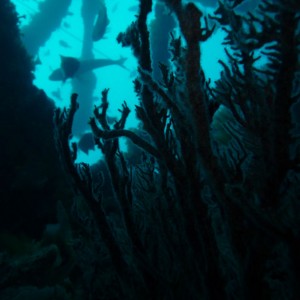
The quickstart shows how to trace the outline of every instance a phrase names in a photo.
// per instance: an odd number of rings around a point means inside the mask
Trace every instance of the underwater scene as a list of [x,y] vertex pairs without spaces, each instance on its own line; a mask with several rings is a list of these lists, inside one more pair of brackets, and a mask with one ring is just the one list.
[[255,299],[300,300],[300,0],[0,0],[0,121],[0,300],[124,300],[250,300]]

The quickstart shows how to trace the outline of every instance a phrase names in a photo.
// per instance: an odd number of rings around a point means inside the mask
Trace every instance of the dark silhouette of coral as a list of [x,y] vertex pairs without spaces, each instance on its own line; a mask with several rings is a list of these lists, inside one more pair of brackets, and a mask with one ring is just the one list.
[[[41,261],[52,268],[48,278],[42,277],[42,287],[49,280],[54,287],[59,286],[62,299],[165,299],[298,299],[300,295],[298,284],[300,266],[299,219],[299,138],[296,114],[299,103],[299,30],[300,10],[299,1],[262,0],[254,12],[240,15],[232,9],[243,1],[221,1],[210,21],[193,3],[183,4],[181,0],[161,0],[178,20],[181,36],[170,33],[171,68],[161,63],[161,81],[153,77],[147,17],[152,8],[152,0],[141,1],[137,21],[131,24],[125,33],[120,33],[117,39],[123,46],[130,46],[138,61],[138,76],[135,81],[135,90],[141,102],[134,108],[141,125],[138,131],[126,130],[125,126],[130,110],[125,101],[120,109],[121,117],[113,124],[108,123],[106,114],[109,104],[109,89],[102,90],[101,102],[95,109],[90,124],[97,147],[103,152],[104,162],[92,167],[84,163],[76,164],[77,143],[70,144],[73,120],[78,108],[78,94],[72,94],[70,108],[55,111],[55,140],[60,158],[74,192],[73,196],[61,198],[57,206],[58,228],[48,228],[36,252],[39,257],[26,256],[20,265],[25,267],[29,275],[34,273],[27,260],[40,271]],[[209,39],[217,25],[227,32],[224,43],[229,63],[221,62],[223,69],[220,80],[213,87],[205,76],[200,63],[200,43]],[[119,147],[120,137],[128,139],[141,150],[135,152],[139,159],[132,164]],[[31,283],[20,276],[3,279],[5,289],[14,282]],[[263,68],[256,68],[258,49],[269,61]],[[55,273],[63,274],[65,281],[61,277],[53,279]],[[2,264],[11,271],[14,264]],[[31,285],[38,286],[33,275]]]

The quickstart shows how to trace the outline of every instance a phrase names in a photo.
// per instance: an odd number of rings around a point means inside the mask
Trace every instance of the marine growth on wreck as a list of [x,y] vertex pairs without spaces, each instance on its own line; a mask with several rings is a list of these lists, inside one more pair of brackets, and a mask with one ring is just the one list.
[[[14,111],[15,118],[1,117],[8,124],[14,124],[24,110],[20,106],[31,112],[26,131],[28,135],[36,123],[41,132],[33,149],[35,156],[27,156],[13,149],[23,149],[30,153],[30,144],[19,138],[5,143],[13,150],[4,152],[11,160],[2,163],[4,188],[1,211],[14,209],[10,202],[25,206],[19,199],[23,192],[34,198],[39,208],[27,207],[28,222],[33,224],[39,211],[43,216],[35,230],[4,221],[0,233],[0,299],[196,299],[299,299],[300,295],[298,282],[300,266],[300,214],[300,140],[300,91],[299,87],[300,5],[298,0],[209,0],[188,1],[176,0],[104,1],[46,0],[34,5],[14,0],[18,14],[10,2],[0,5],[0,14],[16,36],[14,42],[6,46],[22,53],[23,69],[13,63],[12,51],[7,51],[7,70],[14,70],[19,78],[27,78],[22,93],[13,93],[8,80],[1,75],[0,87],[1,99],[8,99],[7,93],[16,104],[13,109],[8,100],[3,100],[3,111]],[[10,137],[20,128],[10,125]],[[0,31],[0,38],[10,40],[5,31]],[[33,83],[39,90],[34,90],[27,84],[34,77]],[[55,147],[47,162],[47,151]],[[28,18],[21,14],[24,7]],[[46,17],[50,21],[41,26]]]

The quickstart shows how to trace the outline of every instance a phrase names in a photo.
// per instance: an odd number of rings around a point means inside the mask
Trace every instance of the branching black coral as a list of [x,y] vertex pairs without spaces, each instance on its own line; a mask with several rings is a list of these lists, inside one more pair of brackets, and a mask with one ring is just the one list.
[[[202,12],[195,4],[164,0],[165,4],[177,18],[181,36],[170,32],[170,51],[172,56],[170,65],[160,64],[162,80],[154,79],[152,72],[147,16],[152,8],[152,1],[141,1],[138,19],[125,34],[120,34],[118,40],[124,46],[131,46],[138,61],[138,76],[134,83],[139,102],[135,109],[136,116],[141,123],[140,130],[147,138],[124,127],[130,110],[125,101],[122,105],[120,118],[112,127],[106,120],[108,105],[108,89],[103,90],[100,105],[95,107],[90,123],[96,143],[103,153],[116,199],[120,205],[123,230],[130,247],[123,251],[110,230],[102,235],[114,253],[113,260],[125,267],[114,266],[120,281],[125,286],[132,284],[123,277],[129,274],[126,262],[130,260],[135,268],[134,279],[143,285],[142,291],[150,299],[252,299],[260,297],[272,300],[277,292],[287,299],[293,294],[298,298],[299,292],[295,280],[299,274],[299,229],[299,215],[294,208],[298,208],[299,188],[299,140],[290,134],[294,128],[291,111],[296,111],[299,92],[296,84],[299,61],[299,13],[292,10],[298,5],[293,1],[262,1],[257,10],[241,16],[233,10],[243,1],[220,1],[214,19],[227,34],[224,44],[228,61],[219,61],[223,68],[220,79],[213,85],[206,81],[201,64],[201,43],[210,38],[216,27],[210,28]],[[56,113],[58,144],[77,186],[94,212],[99,210],[92,192],[93,181],[86,164],[74,169],[76,147],[69,149],[68,141],[71,131],[72,119],[76,110],[76,96],[73,95],[71,109]],[[133,166],[119,147],[119,137],[125,137],[142,150],[140,162]],[[99,233],[108,228],[102,210],[93,216],[98,220]],[[257,66],[264,55],[268,62],[262,67]],[[284,287],[288,287],[292,291],[285,296]],[[278,273],[283,275],[279,278],[273,278]],[[272,249],[285,249],[282,253]],[[285,215],[292,216],[290,222]],[[281,282],[276,288],[274,282]]]

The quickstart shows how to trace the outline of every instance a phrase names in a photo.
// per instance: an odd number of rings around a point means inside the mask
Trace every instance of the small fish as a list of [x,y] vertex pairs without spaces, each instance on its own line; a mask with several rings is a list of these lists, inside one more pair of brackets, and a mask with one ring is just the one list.
[[110,59],[97,59],[83,60],[81,61],[73,57],[61,56],[61,67],[53,71],[49,77],[50,81],[61,81],[65,82],[69,78],[73,78],[79,75],[93,70],[99,68],[111,65],[118,65],[126,69],[123,64],[126,58],[122,57],[116,60]]
[[107,9],[104,2],[100,2],[100,6],[99,10],[93,29],[92,35],[92,39],[94,42],[99,40],[102,39],[106,31],[109,21],[107,13]]
[[62,101],[62,99],[60,89],[56,89],[58,90],[51,92],[51,95],[57,99],[61,101]]
[[128,9],[128,11],[133,12],[138,12],[139,8],[139,5],[132,5],[134,6],[130,6]]
[[65,48],[71,48],[69,44],[63,40],[59,40],[59,45]]
[[95,142],[93,133],[91,132],[87,132],[82,135],[78,143],[78,149],[79,149],[87,155],[90,150],[94,150],[95,146]]
[[62,24],[64,28],[68,28],[67,29],[71,27],[69,23],[67,22],[63,22],[63,24]]
[[37,65],[41,65],[42,63],[40,58],[39,55],[36,55],[33,61],[34,65],[36,66]]

